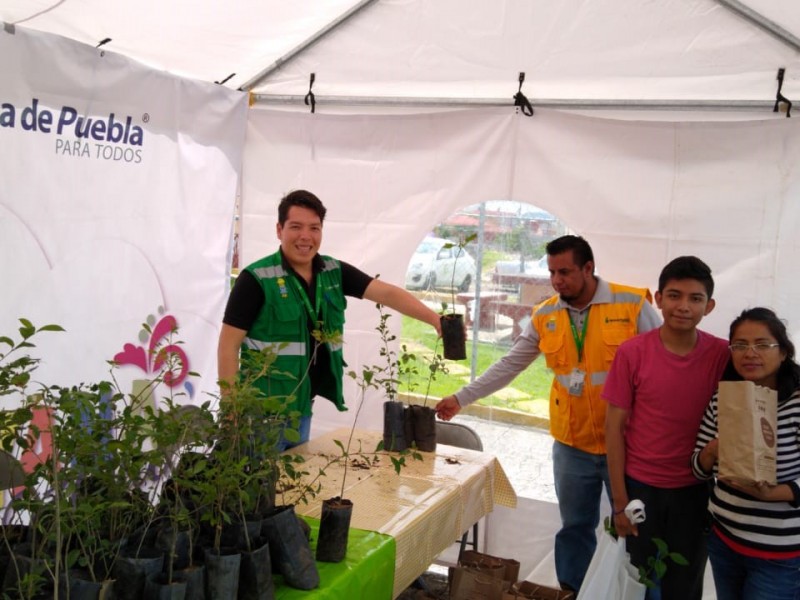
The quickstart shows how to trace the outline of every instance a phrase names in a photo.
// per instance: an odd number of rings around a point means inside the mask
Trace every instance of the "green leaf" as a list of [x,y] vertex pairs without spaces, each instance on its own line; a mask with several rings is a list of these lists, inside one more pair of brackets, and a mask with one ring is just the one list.
[[660,538],[655,537],[651,539],[656,546],[658,551],[657,552],[657,556],[663,556],[667,554],[668,550],[667,544],[664,540]]
[[665,562],[659,560],[655,562],[654,569],[657,579],[662,579],[667,569],[667,566]]
[[333,439],[334,443],[341,449],[343,453],[346,453],[345,450],[343,443],[339,440],[337,439]]
[[686,566],[689,564],[686,558],[681,554],[677,552],[672,552],[668,554],[670,559],[674,562],[679,565]]
[[41,327],[40,327],[38,331],[44,331],[61,332],[65,331],[65,329],[59,325],[55,324],[49,324]]
[[399,475],[403,466],[405,465],[405,459],[402,457],[399,458],[392,456],[391,459],[394,468],[397,474]]

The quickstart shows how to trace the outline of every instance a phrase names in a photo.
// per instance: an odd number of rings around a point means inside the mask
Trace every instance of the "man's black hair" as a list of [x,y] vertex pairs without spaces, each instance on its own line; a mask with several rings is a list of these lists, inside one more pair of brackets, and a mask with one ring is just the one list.
[[586,263],[590,261],[594,262],[593,252],[587,241],[583,237],[572,235],[564,235],[549,242],[546,246],[546,253],[551,256],[561,254],[568,251],[572,251],[575,264],[582,268]]
[[712,299],[714,288],[714,281],[712,276],[710,267],[700,259],[695,256],[681,256],[672,260],[663,268],[659,277],[658,286],[658,291],[662,293],[669,280],[681,280],[692,279],[701,282],[706,290],[708,298]]
[[297,206],[312,210],[319,216],[321,222],[323,223],[327,210],[317,196],[310,192],[305,190],[294,190],[282,198],[279,204],[278,211],[278,222],[283,227],[288,217],[289,209],[293,206]]

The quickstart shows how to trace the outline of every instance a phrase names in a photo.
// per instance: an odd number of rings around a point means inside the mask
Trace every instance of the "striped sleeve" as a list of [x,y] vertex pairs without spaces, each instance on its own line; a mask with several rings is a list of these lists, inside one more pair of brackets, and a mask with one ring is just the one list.
[[795,392],[794,396],[778,404],[777,483],[787,485],[794,491],[795,502],[763,502],[718,481],[712,493],[710,507],[715,523],[729,540],[762,556],[776,557],[782,554],[796,556],[800,549],[800,509],[797,501],[800,488],[800,393]]
[[709,442],[715,439],[718,433],[717,416],[718,395],[715,393],[708,405],[706,409],[697,434],[694,451],[691,458],[691,465],[693,473],[698,479],[705,480],[711,479],[716,471],[716,464],[711,472],[704,471],[700,463],[699,457],[701,452]]

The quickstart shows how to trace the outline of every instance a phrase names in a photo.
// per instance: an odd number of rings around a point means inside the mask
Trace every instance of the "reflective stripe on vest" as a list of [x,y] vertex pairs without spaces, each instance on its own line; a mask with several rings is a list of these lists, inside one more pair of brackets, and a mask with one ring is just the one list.
[[[606,304],[630,304],[637,305],[641,302],[642,296],[628,292],[611,293],[611,300]],[[545,316],[563,310],[568,310],[556,302],[556,303],[541,305],[535,313],[535,316]]]
[[248,337],[243,342],[248,349],[261,351],[266,348],[271,347],[274,353],[279,356],[306,356],[306,344],[303,342],[293,342],[289,343],[279,342],[266,342],[253,339]]
[[259,278],[264,279],[268,279],[281,277],[285,277],[288,275],[284,268],[280,266],[275,266],[256,268],[252,270],[257,276]]
[[[592,372],[590,375],[590,381],[591,385],[596,386],[602,385],[605,383],[607,376],[607,371],[602,371],[598,372]],[[556,374],[555,377],[559,384],[565,388],[569,388],[571,381],[571,375]]]

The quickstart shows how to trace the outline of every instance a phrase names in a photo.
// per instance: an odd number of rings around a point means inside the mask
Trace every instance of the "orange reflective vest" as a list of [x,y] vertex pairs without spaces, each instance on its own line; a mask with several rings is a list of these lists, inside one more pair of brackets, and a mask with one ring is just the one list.
[[[539,336],[539,349],[546,359],[547,365],[554,373],[550,397],[550,430],[553,437],[562,443],[593,454],[606,454],[605,427],[606,403],[600,396],[610,366],[620,344],[638,333],[637,322],[643,303],[652,299],[647,289],[620,285],[608,282],[612,297],[609,303],[591,303],[588,312],[582,355],[580,360],[567,309],[561,304],[557,295],[534,307],[532,315],[533,325]],[[582,391],[578,396],[569,394],[571,376],[577,368],[584,372]]]

